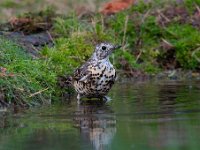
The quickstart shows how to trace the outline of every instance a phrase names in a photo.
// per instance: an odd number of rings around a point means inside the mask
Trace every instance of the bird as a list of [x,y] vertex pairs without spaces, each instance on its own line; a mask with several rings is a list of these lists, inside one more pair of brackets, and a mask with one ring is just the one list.
[[97,98],[107,102],[108,98],[107,96],[106,96],[113,85],[116,79],[116,71],[109,59],[109,57],[115,50],[120,48],[122,46],[112,44],[107,42],[103,42],[96,45],[93,53],[91,57],[80,67],[75,70],[73,74],[70,78],[71,83],[75,89],[75,90],[78,94],[77,95],[77,103],[80,104],[82,98]]

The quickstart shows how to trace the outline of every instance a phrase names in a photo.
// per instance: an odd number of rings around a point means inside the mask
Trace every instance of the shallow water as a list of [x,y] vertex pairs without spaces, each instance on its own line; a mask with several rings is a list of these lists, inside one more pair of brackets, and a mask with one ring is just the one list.
[[74,98],[70,103],[48,107],[36,108],[13,114],[4,115],[0,111],[0,150],[48,150],[58,150],[75,149],[88,150],[92,149],[125,150],[133,149],[142,150],[165,150],[169,149],[171,150],[182,149],[198,150],[200,146],[200,81],[187,81],[183,82],[173,81],[161,82],[130,83],[118,84],[115,85],[109,95],[113,100],[106,104],[85,104],[78,106]]

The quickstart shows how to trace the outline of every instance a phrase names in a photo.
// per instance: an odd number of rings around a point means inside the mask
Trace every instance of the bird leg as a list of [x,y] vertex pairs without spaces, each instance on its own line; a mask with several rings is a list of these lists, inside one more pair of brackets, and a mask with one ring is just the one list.
[[77,96],[77,104],[81,104],[81,95],[79,93]]

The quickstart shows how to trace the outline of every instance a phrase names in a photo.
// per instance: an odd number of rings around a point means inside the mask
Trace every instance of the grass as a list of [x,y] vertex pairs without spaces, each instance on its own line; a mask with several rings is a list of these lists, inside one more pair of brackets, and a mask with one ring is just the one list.
[[1,44],[0,51],[0,66],[6,68],[7,68],[8,73],[13,73],[14,76],[4,76],[0,78],[0,87],[1,91],[5,94],[6,102],[10,103],[15,103],[21,105],[32,104],[34,105],[44,103],[51,103],[51,100],[55,98],[57,90],[56,89],[56,73],[49,70],[50,66],[47,61],[38,59],[33,59],[23,51],[23,49],[12,42],[0,37],[0,46]]
[[[155,74],[165,69],[156,61],[160,58],[165,59],[165,57],[170,50],[161,48],[163,39],[168,42],[173,50],[173,54],[172,59],[178,63],[180,68],[187,70],[199,70],[200,63],[198,58],[200,54],[198,50],[200,46],[200,27],[196,27],[189,21],[196,11],[196,6],[200,5],[198,0],[185,0],[184,3],[178,4],[172,1],[163,3],[162,1],[146,3],[140,3],[134,6],[129,9],[112,16],[102,16],[99,14],[93,14],[92,16],[79,18],[73,13],[66,16],[59,16],[52,20],[53,24],[53,28],[50,32],[57,36],[54,40],[54,47],[49,47],[45,46],[37,59],[34,59],[25,52],[21,47],[7,39],[0,37],[0,66],[6,68],[8,74],[13,72],[14,76],[5,76],[0,79],[0,92],[4,93],[5,101],[9,103],[16,103],[20,105],[29,104],[27,105],[48,104],[54,101],[58,101],[60,94],[63,92],[57,84],[58,77],[67,75],[72,73],[75,68],[79,66],[87,60],[93,52],[93,48],[95,44],[104,41],[108,41],[114,43],[123,45],[122,50],[118,50],[110,59],[117,68],[117,69],[130,72],[135,70],[149,74]],[[188,12],[189,19],[181,23],[181,15],[169,18],[169,22],[163,25],[159,23],[159,19],[161,13],[167,16],[165,12],[170,7],[181,7]],[[175,10],[171,13],[178,14]],[[176,65],[171,69],[177,69]],[[158,15],[157,11],[162,11]]]
[[166,28],[167,32],[169,32],[173,33],[173,37],[168,37],[167,41],[168,40],[175,46],[176,52],[176,57],[179,62],[183,68],[188,69],[194,69],[198,67],[199,66],[199,62],[192,56],[192,52],[199,47],[200,39],[199,34],[200,34],[199,30],[196,29],[189,25],[179,25],[173,24]]

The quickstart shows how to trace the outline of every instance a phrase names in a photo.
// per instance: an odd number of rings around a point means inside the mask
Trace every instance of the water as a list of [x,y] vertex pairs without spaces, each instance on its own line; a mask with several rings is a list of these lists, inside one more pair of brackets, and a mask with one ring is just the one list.
[[56,150],[67,150],[65,149],[82,150],[98,149],[107,150],[128,150],[132,149],[141,150],[175,150],[179,149],[184,150],[198,150],[200,146],[200,81],[187,81],[183,82],[173,81],[161,82],[132,83],[116,84],[109,95],[113,100],[104,105],[100,104],[86,104],[79,106],[76,103],[74,98],[71,103],[48,107],[36,108],[17,113],[4,115],[0,111],[0,150]]

